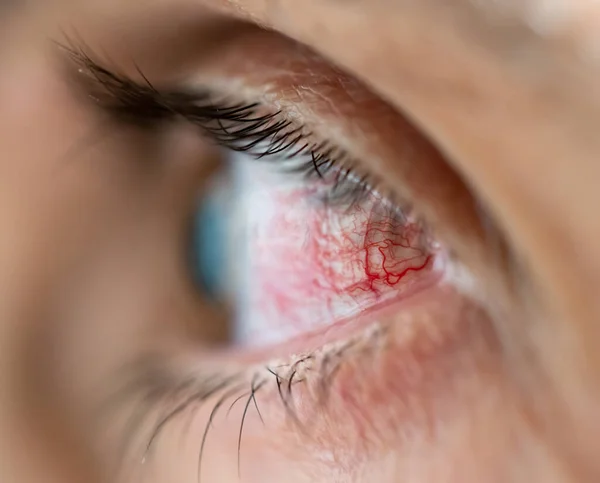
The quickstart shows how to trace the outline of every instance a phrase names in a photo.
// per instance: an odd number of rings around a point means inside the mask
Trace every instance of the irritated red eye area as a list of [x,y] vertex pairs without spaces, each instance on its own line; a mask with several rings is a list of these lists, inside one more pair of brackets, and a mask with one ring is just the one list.
[[432,283],[436,276],[434,268],[435,252],[421,225],[392,207],[376,193],[370,193],[351,203],[346,199],[322,201],[331,191],[333,184],[324,180],[281,182],[282,174],[275,177],[263,171],[253,170],[244,172],[246,190],[243,207],[247,221],[245,279],[239,323],[243,340],[250,343],[277,342],[330,326],[340,321],[404,298]]

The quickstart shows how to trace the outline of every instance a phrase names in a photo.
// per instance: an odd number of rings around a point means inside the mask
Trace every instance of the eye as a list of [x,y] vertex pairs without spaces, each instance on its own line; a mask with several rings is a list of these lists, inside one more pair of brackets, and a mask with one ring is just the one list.
[[[402,432],[390,427],[427,432],[438,413],[437,401],[444,401],[444,415],[469,403],[451,393],[453,378],[472,377],[471,367],[485,367],[497,353],[487,316],[459,290],[456,258],[425,213],[424,204],[468,231],[470,219],[467,214],[470,198],[439,154],[403,117],[362,88],[349,82],[326,84],[333,76],[322,76],[308,91],[323,90],[342,99],[334,114],[342,133],[367,133],[368,149],[351,149],[323,123],[310,124],[271,100],[243,92],[240,98],[209,83],[194,89],[159,88],[116,75],[85,58],[79,61],[97,86],[93,98],[111,116],[159,137],[170,126],[193,133],[194,138],[217,145],[223,153],[221,167],[211,180],[198,182],[196,203],[190,202],[185,242],[173,235],[189,276],[196,281],[192,294],[200,294],[203,310],[208,299],[231,316],[231,345],[217,347],[185,342],[182,352],[157,361],[148,379],[166,384],[159,389],[147,388],[156,399],[143,404],[157,410],[142,443],[148,453],[178,417],[193,412],[194,464],[200,476],[211,461],[225,461],[241,473],[256,461],[289,463],[288,452],[298,443],[305,462],[316,454],[332,455],[328,461],[360,460],[385,444],[401,444]],[[332,100],[320,93],[310,100],[331,108]],[[196,307],[197,324],[209,323],[210,315]],[[241,443],[247,436],[254,444],[249,448]],[[273,441],[283,441],[281,448],[273,448]]]
[[339,149],[329,147],[329,142],[312,143],[310,135],[273,115],[259,116],[253,104],[247,108],[236,107],[233,118],[220,120],[208,129],[221,143],[230,146],[229,163],[200,202],[194,230],[192,257],[196,279],[210,293],[223,292],[227,286],[236,289],[223,294],[234,307],[234,332],[237,344],[252,345],[282,342],[334,326],[388,304],[399,303],[440,279],[443,256],[424,223],[371,176],[358,173],[357,161],[352,161]]

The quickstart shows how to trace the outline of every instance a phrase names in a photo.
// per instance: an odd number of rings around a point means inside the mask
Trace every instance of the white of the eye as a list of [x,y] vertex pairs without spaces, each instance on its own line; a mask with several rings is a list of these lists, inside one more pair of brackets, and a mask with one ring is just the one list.
[[[404,282],[398,287],[391,286],[375,295],[369,290],[351,288],[368,280],[362,263],[364,235],[360,230],[365,229],[372,213],[367,209],[349,214],[314,202],[306,193],[306,188],[313,185],[300,176],[286,175],[272,166],[273,160],[260,163],[248,158],[249,154],[234,154],[235,204],[236,236],[229,259],[235,268],[228,271],[234,273],[238,284],[234,337],[237,342],[244,345],[277,343],[327,326],[339,320],[356,315],[366,308],[398,296],[400,287],[410,288],[412,282]],[[415,254],[415,248],[402,249],[403,253]],[[350,250],[338,251],[345,243],[350,243]],[[314,265],[316,257],[320,265]]]

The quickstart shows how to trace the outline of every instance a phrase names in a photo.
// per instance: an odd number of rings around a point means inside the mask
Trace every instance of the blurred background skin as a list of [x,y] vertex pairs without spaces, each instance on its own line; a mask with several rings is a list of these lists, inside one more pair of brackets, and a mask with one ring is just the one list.
[[[0,482],[95,482],[107,478],[107,469],[117,458],[118,437],[99,442],[96,409],[125,363],[148,351],[171,354],[193,342],[219,338],[213,326],[192,323],[215,316],[190,293],[178,256],[187,208],[214,155],[210,148],[179,134],[164,135],[160,145],[133,129],[113,130],[94,145],[102,120],[74,93],[56,56],[53,40],[70,31],[117,62],[134,58],[155,77],[168,79],[174,72],[188,72],[198,57],[199,31],[209,32],[216,12],[228,18],[264,24],[309,46],[359,78],[396,108],[402,110],[438,145],[450,163],[488,208],[520,261],[518,271],[528,284],[524,298],[504,286],[502,270],[479,271],[501,307],[493,329],[501,345],[487,371],[472,378],[473,394],[488,377],[500,393],[494,401],[465,411],[447,431],[458,436],[427,448],[431,457],[418,461],[407,458],[411,446],[381,445],[362,471],[348,477],[302,453],[282,457],[282,468],[263,467],[259,451],[252,481],[398,481],[479,483],[487,481],[597,482],[600,478],[597,436],[600,431],[600,351],[600,242],[600,137],[595,133],[600,122],[599,57],[600,7],[590,0],[473,2],[407,1],[173,0],[60,2],[0,2],[0,347]],[[166,437],[165,452],[144,476],[149,481],[194,481],[196,459],[179,453],[177,425]],[[204,461],[204,481],[237,481],[237,474],[213,457]],[[147,169],[148,160],[160,161],[166,144],[177,164]],[[199,151],[208,162],[195,164]],[[79,150],[76,140],[93,147]]]

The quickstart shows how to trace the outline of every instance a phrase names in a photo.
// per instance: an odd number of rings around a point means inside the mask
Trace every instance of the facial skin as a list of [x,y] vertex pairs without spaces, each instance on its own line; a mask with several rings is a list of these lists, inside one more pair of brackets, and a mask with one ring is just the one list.
[[[598,433],[600,310],[600,196],[598,62],[599,7],[586,0],[496,2],[280,0],[159,0],[136,2],[90,0],[0,5],[0,282],[3,295],[0,302],[0,481],[69,483],[78,481],[219,482],[596,482],[600,477],[596,443]],[[113,121],[86,95],[85,74],[57,44],[67,39],[134,79],[164,86],[174,82],[213,86],[294,116],[325,140],[333,140],[359,160],[360,169],[385,180],[385,188],[411,203],[467,277],[450,276],[407,301],[356,318],[342,328],[261,349],[215,349],[224,318],[188,282],[184,248],[196,196],[221,160],[212,145],[182,123],[155,131]],[[234,387],[204,395],[207,377],[214,373],[236,375]],[[323,379],[323,369],[341,360],[334,377]],[[279,386],[298,388],[281,400]],[[323,380],[329,381],[328,398],[320,398]],[[280,368],[274,377],[265,367]]]

